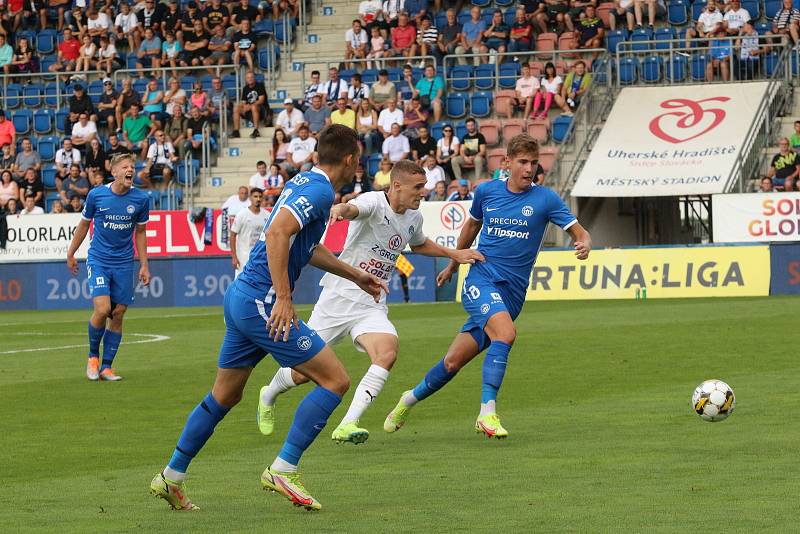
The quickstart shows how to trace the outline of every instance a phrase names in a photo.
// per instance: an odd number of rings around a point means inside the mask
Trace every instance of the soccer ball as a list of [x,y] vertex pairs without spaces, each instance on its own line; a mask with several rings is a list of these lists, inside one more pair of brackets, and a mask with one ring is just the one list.
[[731,387],[726,383],[722,381],[713,379],[705,381],[696,387],[692,396],[692,409],[704,420],[710,422],[715,422],[724,420],[732,413],[735,407],[735,396]]

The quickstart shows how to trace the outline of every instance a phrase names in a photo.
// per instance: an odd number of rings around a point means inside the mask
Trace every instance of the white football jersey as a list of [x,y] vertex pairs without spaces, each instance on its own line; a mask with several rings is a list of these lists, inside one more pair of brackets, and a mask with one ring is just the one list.
[[254,214],[248,207],[240,210],[237,214],[231,227],[231,232],[237,233],[236,253],[242,267],[246,264],[249,258],[250,251],[259,239],[265,223],[270,213],[262,209],[258,214]]
[[[359,208],[359,214],[356,219],[350,221],[346,241],[339,258],[344,262],[366,271],[388,282],[392,276],[397,258],[407,245],[415,246],[422,245],[427,239],[422,229],[423,218],[419,210],[408,210],[402,214],[395,213],[389,204],[386,194],[382,191],[363,193],[349,202]],[[378,307],[385,307],[385,294],[379,303],[375,303],[372,297],[350,281],[326,272],[320,283],[327,291],[332,291],[350,300]]]

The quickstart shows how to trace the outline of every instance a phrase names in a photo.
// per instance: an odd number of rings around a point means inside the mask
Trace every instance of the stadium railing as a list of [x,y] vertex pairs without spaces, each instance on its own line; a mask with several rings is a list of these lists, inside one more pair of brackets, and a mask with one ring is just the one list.
[[[41,73],[3,74],[0,78],[0,108],[7,110],[30,108],[34,111],[40,108],[52,108],[57,111],[66,106],[66,98],[72,95],[72,91],[66,86],[66,82],[75,75],[75,72],[39,72]],[[41,89],[40,99],[46,105],[40,106],[27,106],[24,102],[24,91],[26,89],[37,88]],[[85,80],[75,81],[75,83],[80,83],[87,87],[87,95],[89,79],[102,79],[108,75],[105,71],[82,71],[76,74],[85,75]],[[55,106],[48,105],[48,100],[55,98]],[[14,105],[8,105],[13,102],[18,102]]]

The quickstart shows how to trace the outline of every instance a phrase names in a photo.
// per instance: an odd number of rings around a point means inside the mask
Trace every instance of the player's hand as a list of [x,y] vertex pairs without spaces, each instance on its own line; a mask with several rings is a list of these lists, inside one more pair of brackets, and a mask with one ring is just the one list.
[[452,252],[451,259],[459,264],[474,264],[476,261],[481,262],[485,261],[485,258],[482,253],[472,249],[465,249],[461,250],[456,250]]
[[441,271],[438,275],[436,279],[437,286],[440,287],[449,282],[455,272],[457,268],[457,264],[451,261],[446,268]]
[[591,250],[591,246],[583,242],[575,242],[574,246],[575,252],[576,257],[580,260],[585,260],[588,258],[590,250]]
[[232,267],[235,269],[239,269],[240,265],[240,263],[236,257],[232,257]]
[[329,226],[339,221],[344,220],[344,215],[347,210],[347,203],[343,202],[332,206],[328,223]]
[[143,264],[140,268],[138,278],[141,283],[146,286],[150,284],[151,277],[148,266]]
[[269,337],[276,341],[280,339],[285,342],[288,341],[292,325],[298,326],[298,319],[290,296],[288,297],[278,297],[272,309],[272,312],[267,322],[268,333]]
[[70,255],[67,258],[67,267],[70,272],[73,276],[75,276],[79,273],[78,263],[74,256]]
[[354,282],[363,290],[374,298],[374,299],[377,304],[380,300],[382,292],[388,295],[389,291],[388,287],[385,281],[373,275],[362,271]]

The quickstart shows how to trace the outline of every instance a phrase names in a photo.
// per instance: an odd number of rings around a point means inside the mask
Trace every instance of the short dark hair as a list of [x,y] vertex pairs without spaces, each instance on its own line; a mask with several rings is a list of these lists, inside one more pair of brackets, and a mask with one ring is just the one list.
[[256,165],[257,165],[257,167],[261,165],[266,165],[266,162],[262,160],[259,160]]
[[262,194],[264,193],[263,189],[256,187],[254,187],[250,189],[249,194],[251,195],[254,193],[258,193]]
[[358,136],[355,130],[347,126],[339,124],[333,124],[324,128],[319,134],[317,151],[320,165],[340,165],[346,156],[359,154]]
[[312,77],[314,75],[320,75],[320,71],[318,70],[313,70],[311,73]]
[[413,175],[421,175],[425,176],[425,170],[418,164],[409,160],[400,160],[395,163],[390,173],[390,179],[392,182],[401,180],[406,177],[409,177]]
[[471,122],[476,124],[477,126],[477,122],[475,118],[471,117],[470,117],[466,119],[465,124],[469,123]]
[[353,19],[352,23],[357,23],[361,24],[361,21],[358,19]]

